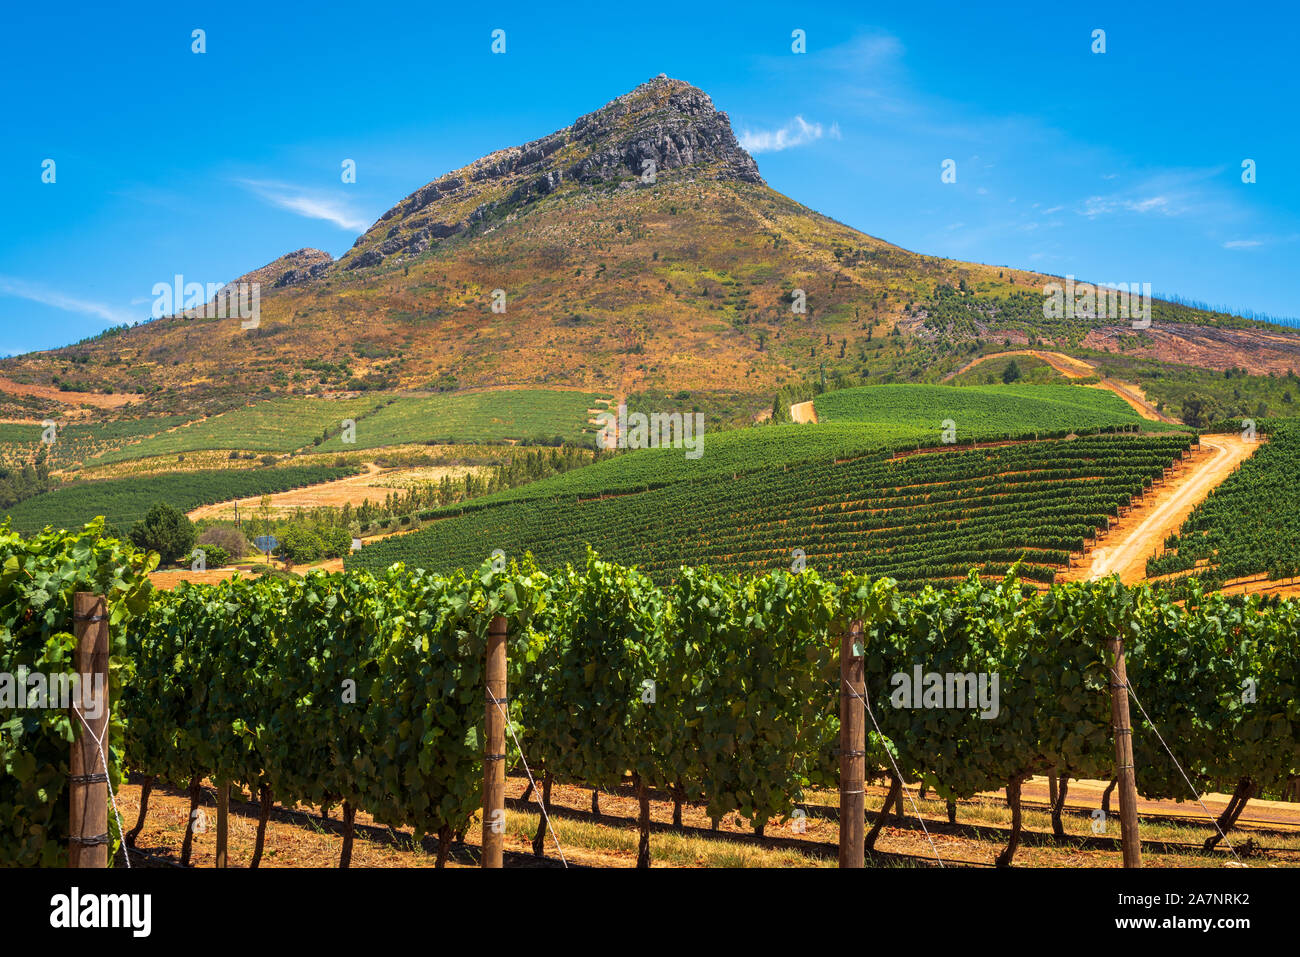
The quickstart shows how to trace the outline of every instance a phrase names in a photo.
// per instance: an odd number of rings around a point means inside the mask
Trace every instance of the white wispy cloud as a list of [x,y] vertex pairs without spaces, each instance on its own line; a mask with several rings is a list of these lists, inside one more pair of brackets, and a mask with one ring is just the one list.
[[1132,187],[1107,194],[1089,196],[1074,210],[1080,215],[1090,218],[1121,213],[1152,214],[1169,217],[1186,216],[1212,217],[1222,220],[1233,212],[1232,201],[1214,189],[1215,180],[1222,172],[1222,167],[1157,170]]
[[1178,215],[1184,211],[1182,207],[1174,203],[1169,196],[1159,195],[1139,197],[1093,196],[1085,199],[1078,212],[1089,218],[1125,211],[1142,214],[1155,213],[1170,216]]
[[1234,239],[1225,241],[1220,245],[1225,249],[1251,249],[1272,246],[1279,244],[1291,244],[1300,241],[1300,232],[1283,235],[1260,235],[1250,238]]
[[[808,144],[822,138],[824,134],[823,126],[819,123],[806,121],[801,115],[797,115],[779,129],[767,131],[745,129],[739,138],[742,147],[752,154],[780,151]],[[830,135],[837,140],[840,136],[838,124],[832,124]]]
[[19,298],[75,313],[92,316],[113,324],[131,323],[138,320],[140,316],[108,304],[85,299],[36,283],[13,277],[0,276],[0,295]]
[[371,222],[351,208],[347,201],[337,196],[320,191],[281,182],[239,179],[240,184],[268,203],[308,218],[319,219],[333,223],[340,228],[355,231],[364,230]]

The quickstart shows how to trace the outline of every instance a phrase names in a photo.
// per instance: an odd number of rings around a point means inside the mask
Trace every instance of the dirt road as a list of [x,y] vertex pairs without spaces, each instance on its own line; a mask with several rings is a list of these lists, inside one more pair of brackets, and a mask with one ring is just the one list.
[[[1006,356],[1020,355],[1038,358],[1066,377],[1076,379],[1098,375],[1097,369],[1089,362],[1058,352],[1028,349],[1019,349],[990,354],[976,358],[942,380],[946,382],[985,361]],[[1133,384],[1104,377],[1094,387],[1112,391],[1122,398],[1143,417],[1149,420],[1176,424],[1176,420],[1160,412],[1148,401],[1140,388]]]
[[814,402],[810,401],[802,402],[791,405],[790,412],[792,421],[796,423],[818,423]]
[[1082,378],[1096,374],[1096,370],[1088,363],[1059,352],[1027,349],[1018,349],[983,355],[972,360],[954,372],[944,377],[942,381],[947,382],[983,362],[1001,357],[1020,355],[1036,357],[1047,363],[1054,369],[1069,378]]
[[1098,578],[1117,572],[1125,584],[1145,579],[1146,559],[1160,550],[1166,537],[1178,529],[1189,514],[1206,496],[1259,447],[1259,442],[1249,442],[1236,435],[1202,436],[1201,444],[1213,454],[1194,460],[1183,474],[1160,489],[1122,519],[1116,528],[1105,537],[1100,546],[1088,553],[1081,567],[1065,578]]

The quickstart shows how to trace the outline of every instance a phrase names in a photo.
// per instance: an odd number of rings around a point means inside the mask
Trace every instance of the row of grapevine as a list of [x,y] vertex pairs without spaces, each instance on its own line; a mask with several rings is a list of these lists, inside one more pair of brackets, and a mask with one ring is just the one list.
[[1184,522],[1177,534],[1169,536],[1164,553],[1147,560],[1147,575],[1194,574],[1208,585],[1218,586],[1230,580],[1256,574],[1266,574],[1273,580],[1300,576],[1300,419],[1285,419],[1259,425],[1269,436],[1265,443],[1199,505]]
[[588,542],[609,559],[641,568],[662,585],[686,564],[757,573],[790,566],[796,548],[809,566],[825,574],[849,571],[919,584],[937,577],[963,577],[970,565],[986,565],[990,575],[1023,557],[1027,575],[1046,582],[1091,540],[1186,453],[1192,440],[1186,435],[1102,436],[894,458],[880,452],[839,461],[777,466],[722,479],[677,482],[656,490],[592,500],[574,499],[501,504],[442,519],[417,533],[376,543],[346,561],[349,568],[380,569],[397,560],[443,572],[473,562],[494,547],[533,554],[543,568],[581,561]]
[[[1013,795],[1031,774],[1109,777],[1113,754],[1105,641],[1122,634],[1129,649],[1129,675],[1145,709],[1134,717],[1139,791],[1148,797],[1192,797],[1156,732],[1175,745],[1178,759],[1196,787],[1277,788],[1300,770],[1300,603],[1196,595],[1180,606],[1145,586],[1125,587],[1115,579],[1059,585],[1040,593],[1011,575],[992,585],[973,575],[953,588],[905,593],[891,580],[849,575],[832,582],[811,572],[748,577],[684,568],[671,588],[589,554],[586,563],[548,576],[531,567],[441,577],[396,566],[381,576],[312,574],[299,584],[249,583],[188,587],[158,601],[139,642],[127,699],[130,763],[181,779],[200,774],[272,791],[281,800],[368,811],[381,823],[446,835],[464,828],[477,806],[481,778],[482,662],[487,623],[498,611],[511,615],[511,717],[529,765],[551,780],[611,789],[630,775],[644,806],[649,787],[705,802],[712,817],[739,812],[758,827],[793,813],[809,786],[832,785],[838,709],[837,635],[851,619],[865,623],[867,692],[883,737],[871,740],[874,766],[884,772],[887,747],[905,778],[923,781],[949,800],[1007,786]],[[997,676],[999,699],[992,715],[974,707],[902,707],[893,699],[897,676],[925,673]],[[137,725],[161,737],[133,751]],[[648,860],[648,814],[642,814],[642,860]]]
[[[314,573],[298,581],[239,580],[156,593],[144,609],[146,561],[90,526],[80,534],[33,540],[5,537],[3,665],[66,671],[70,666],[69,594],[75,588],[106,593],[113,611],[115,763],[181,783],[213,778],[288,804],[343,805],[348,835],[357,809],[380,823],[448,837],[466,827],[478,807],[482,771],[483,661],[489,622],[498,614],[510,620],[510,717],[528,763],[551,780],[613,788],[630,773],[645,806],[647,788],[667,788],[680,800],[703,800],[714,819],[737,812],[758,826],[793,813],[809,787],[833,784],[839,695],[836,647],[848,621],[864,622],[867,695],[883,736],[870,740],[871,761],[881,772],[892,765],[951,800],[1006,786],[1013,795],[1028,774],[1108,777],[1112,761],[1106,640],[1119,633],[1129,649],[1129,674],[1142,704],[1133,718],[1139,792],[1152,797],[1188,797],[1183,770],[1197,787],[1228,786],[1247,796],[1285,784],[1300,771],[1300,602],[1192,594],[1182,605],[1145,586],[1126,587],[1111,579],[1034,590],[1014,578],[905,593],[894,581],[847,574],[835,582],[813,573],[746,576],[683,568],[671,587],[596,557],[548,576],[529,565],[442,576],[396,566],[379,575]],[[60,792],[73,730],[62,712],[6,714],[0,737],[7,774],[0,794],[6,863],[56,863],[66,811],[41,798]],[[997,677],[997,706],[982,716],[975,705],[934,707],[895,700],[897,680],[919,668],[928,673]],[[648,860],[648,814],[642,814],[642,860]],[[1178,754],[1180,772],[1156,737],[1156,729]]]
[[204,777],[262,794],[263,822],[271,800],[344,808],[346,862],[355,810],[364,808],[381,824],[404,825],[445,838],[465,826],[478,805],[483,714],[483,663],[488,625],[496,614],[508,617],[517,636],[540,600],[537,582],[528,575],[500,576],[485,566],[482,575],[439,577],[398,567],[381,576],[313,573],[300,580],[233,580],[214,586],[185,585],[156,595],[144,626],[133,630],[128,643],[128,677],[121,705],[127,724],[127,754],[132,768],[189,786],[194,804]]

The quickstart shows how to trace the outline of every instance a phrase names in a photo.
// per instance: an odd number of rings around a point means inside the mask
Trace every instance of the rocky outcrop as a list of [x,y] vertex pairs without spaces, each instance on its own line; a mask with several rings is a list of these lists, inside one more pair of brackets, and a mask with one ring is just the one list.
[[[671,170],[695,165],[716,164],[715,177],[763,183],[754,159],[739,145],[726,114],[716,110],[709,95],[694,87],[662,75],[593,113],[578,119],[570,130],[572,136],[591,147],[589,155],[575,165],[572,178],[584,183],[598,182],[626,174],[641,175],[647,161],[653,161],[657,170]],[[647,99],[653,104],[650,110],[645,109]]]
[[[657,174],[684,170],[708,178],[763,184],[756,162],[738,143],[726,114],[717,110],[707,94],[689,84],[660,75],[563,129],[521,146],[500,150],[424,186],[387,211],[343,259],[346,269],[370,268],[394,257],[405,259],[421,254],[435,243],[465,231],[492,216],[541,199],[565,185],[592,186],[630,180],[652,168]],[[484,200],[468,207],[478,195]]]
[[241,276],[228,285],[237,287],[242,283],[259,283],[263,289],[293,285],[321,275],[334,261],[330,254],[321,250],[312,248],[303,248],[282,256],[263,266]]

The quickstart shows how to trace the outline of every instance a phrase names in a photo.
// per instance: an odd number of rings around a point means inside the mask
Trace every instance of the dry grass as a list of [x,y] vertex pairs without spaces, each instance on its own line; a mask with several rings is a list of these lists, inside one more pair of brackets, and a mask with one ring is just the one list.
[[[355,507],[367,502],[381,506],[389,495],[425,483],[439,483],[444,477],[463,484],[466,474],[480,475],[488,470],[482,467],[466,466],[428,466],[411,469],[381,469],[373,463],[367,463],[364,474],[270,495],[269,513],[272,519],[294,514],[297,510],[330,507],[341,508],[345,503]],[[246,517],[255,513],[260,516],[266,514],[261,507],[261,495],[199,507],[187,514],[193,520],[206,519],[233,520],[236,508]]]

